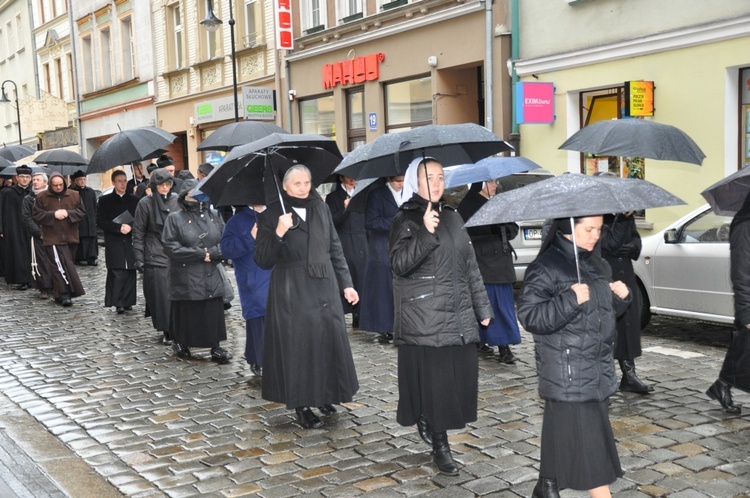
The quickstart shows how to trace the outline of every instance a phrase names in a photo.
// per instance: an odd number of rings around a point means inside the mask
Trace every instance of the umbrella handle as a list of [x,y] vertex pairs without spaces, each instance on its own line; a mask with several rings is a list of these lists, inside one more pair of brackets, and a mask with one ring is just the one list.
[[[270,158],[267,154],[265,157],[265,162],[266,172],[269,172],[273,178],[276,189],[283,214],[287,214],[285,207],[283,198],[281,194],[276,174],[273,171],[270,162]],[[294,224],[288,229],[291,230],[298,228],[300,224],[300,220],[298,218]]]
[[576,267],[577,281],[580,285],[581,282],[580,265],[577,248],[576,238],[574,224],[574,218],[570,217],[571,232],[574,252],[574,256]]

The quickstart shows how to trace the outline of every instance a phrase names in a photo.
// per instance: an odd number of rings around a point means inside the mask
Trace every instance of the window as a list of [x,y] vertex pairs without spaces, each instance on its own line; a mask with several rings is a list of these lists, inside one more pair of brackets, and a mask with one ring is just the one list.
[[[212,32],[201,25],[196,32],[199,54],[199,61],[209,60],[219,56],[219,44],[221,37],[221,24],[220,28]],[[199,19],[205,19],[208,14],[208,10],[211,0],[203,0],[197,3],[198,12],[197,15]],[[214,10],[215,14],[219,15],[218,10]],[[216,9],[220,5],[214,5]]]
[[678,235],[677,243],[729,243],[729,234],[732,217],[716,215],[712,210],[709,210],[698,216],[682,227]]
[[64,98],[68,101],[71,101],[75,100],[75,90],[76,88],[73,67],[74,69],[72,54],[68,53],[66,56],[67,67],[67,71],[68,89]]
[[16,50],[16,43],[12,26],[10,21],[6,22],[7,44],[9,57],[13,55]]
[[245,26],[244,39],[244,47],[251,47],[257,43],[259,29],[258,28],[258,22],[263,17],[256,11],[260,4],[257,0],[245,0],[244,11],[244,22]]
[[333,94],[320,97],[300,100],[300,111],[301,133],[313,133],[335,138],[335,122],[334,103]]
[[325,28],[326,20],[326,4],[325,0],[309,0],[306,2],[300,2],[302,28],[307,35],[321,30]]
[[432,123],[432,97],[431,76],[424,77],[385,85],[386,115],[386,132],[406,131],[410,129]]
[[180,69],[184,67],[183,38],[183,29],[182,16],[180,4],[176,4],[169,8],[167,21],[168,29],[168,50],[169,62],[168,67],[171,69]]
[[4,62],[4,61],[6,57],[6,52],[5,47],[6,45],[4,37],[4,31],[2,27],[0,27],[0,62]]
[[127,81],[133,79],[136,75],[135,47],[134,43],[132,25],[132,18],[128,16],[120,19],[120,26],[122,65],[122,80]]
[[58,58],[54,60],[55,73],[56,81],[56,91],[55,95],[63,99],[63,80],[62,59]]
[[347,91],[347,140],[348,150],[351,151],[360,145],[366,143],[365,115],[364,100],[364,93],[363,88]]
[[357,19],[362,17],[364,13],[363,10],[363,4],[362,0],[337,0],[337,18],[345,22]]
[[49,63],[44,63],[42,67],[43,69],[44,89],[47,93],[52,93],[51,85],[51,81],[50,68]]
[[112,75],[112,56],[111,33],[109,26],[100,29],[100,45],[102,86],[107,87],[111,86],[113,82]]
[[[740,95],[739,123],[741,123],[740,134],[738,138],[739,146],[739,160],[738,169],[750,166],[750,95],[744,90]],[[745,84],[750,78],[750,67],[746,67],[739,70],[739,79],[738,84],[739,88],[745,88]]]
[[15,16],[15,25],[16,31],[15,35],[16,41],[16,50],[19,51],[23,49],[24,47],[23,22],[22,24],[21,14],[20,13]]
[[39,7],[40,17],[41,24],[45,24],[49,19],[47,18],[45,6],[45,1],[47,0],[39,0],[38,3]]
[[82,52],[83,60],[84,82],[84,91],[89,92],[93,91],[94,87],[93,54],[93,47],[90,33],[82,38]]

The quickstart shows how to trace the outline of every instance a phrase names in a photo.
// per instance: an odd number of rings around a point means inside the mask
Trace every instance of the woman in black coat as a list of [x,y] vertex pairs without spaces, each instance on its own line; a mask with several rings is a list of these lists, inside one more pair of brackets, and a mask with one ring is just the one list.
[[[611,282],[609,265],[595,252],[603,224],[601,216],[576,218],[574,228],[568,219],[555,220],[537,257],[527,270],[518,301],[518,316],[523,327],[534,335],[540,398],[545,400],[542,434],[540,476],[533,492],[533,498],[558,497],[558,489],[588,490],[594,498],[610,496],[609,485],[623,475],[608,415],[607,398],[616,391],[617,381],[612,358],[616,317],[626,311],[631,299],[629,289],[622,281]],[[580,282],[577,272],[576,257],[580,267]]]
[[289,409],[295,409],[299,425],[305,429],[322,427],[323,423],[309,408],[315,405],[326,417],[337,412],[333,405],[351,401],[359,386],[346,330],[341,295],[351,304],[356,304],[360,298],[353,287],[340,242],[334,226],[330,211],[312,186],[309,168],[297,164],[286,172],[282,184],[283,210],[279,202],[271,203],[259,217],[254,259],[261,268],[272,269],[265,318],[262,399],[286,404]]
[[377,333],[379,342],[388,344],[393,338],[393,275],[391,271],[388,252],[388,240],[391,223],[403,201],[402,195],[404,176],[388,177],[385,183],[374,188],[368,194],[365,212],[365,226],[367,230],[368,251],[364,282],[361,295],[360,329]]
[[479,339],[477,323],[487,326],[493,315],[482,281],[468,234],[463,229],[463,220],[452,208],[445,206],[442,196],[444,191],[444,177],[442,165],[434,159],[427,158],[412,163],[406,173],[404,188],[416,193],[401,206],[392,223],[389,242],[391,267],[394,275],[394,344],[398,346],[398,379],[399,395],[397,419],[402,426],[417,425],[421,438],[433,447],[433,459],[440,472],[449,475],[458,475],[458,467],[451,454],[446,430],[464,428],[466,424],[477,420],[478,370],[476,344]]
[[179,358],[191,357],[190,347],[211,348],[211,360],[221,364],[228,363],[233,356],[220,346],[220,342],[227,339],[225,323],[223,299],[225,286],[220,267],[223,257],[220,246],[224,223],[220,215],[205,204],[194,199],[190,195],[198,183],[195,179],[184,181],[178,200],[180,210],[167,216],[162,233],[164,251],[168,258],[168,282],[171,305],[170,316],[170,335],[173,340],[172,347]]

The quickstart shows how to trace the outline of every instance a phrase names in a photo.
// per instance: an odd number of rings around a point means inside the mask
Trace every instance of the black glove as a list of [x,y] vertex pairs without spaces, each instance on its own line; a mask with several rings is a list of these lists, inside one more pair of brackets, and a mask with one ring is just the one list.
[[210,256],[211,261],[221,261],[223,258],[220,247],[221,246],[217,245],[207,249],[208,252]]

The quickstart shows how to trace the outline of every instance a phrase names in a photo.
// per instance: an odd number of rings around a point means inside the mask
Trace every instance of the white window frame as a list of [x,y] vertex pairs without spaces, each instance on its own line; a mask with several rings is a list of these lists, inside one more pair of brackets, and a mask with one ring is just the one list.
[[[367,15],[366,8],[367,6],[365,0],[336,0],[336,4],[337,14],[336,18],[340,20],[360,12],[364,15],[363,16]],[[358,5],[359,10],[354,10]]]
[[180,69],[184,67],[184,43],[183,32],[182,7],[179,3],[171,7],[171,13],[170,11],[173,36],[172,44],[173,44],[175,68]]
[[[122,68],[120,76],[123,82],[137,77],[136,48],[132,10],[119,18],[121,65]],[[129,26],[128,30],[125,26]]]

